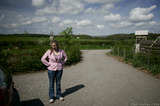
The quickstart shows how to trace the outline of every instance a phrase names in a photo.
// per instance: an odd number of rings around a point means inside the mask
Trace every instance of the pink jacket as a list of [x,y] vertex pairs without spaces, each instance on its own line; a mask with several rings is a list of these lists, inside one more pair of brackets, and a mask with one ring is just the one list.
[[[59,53],[60,53],[58,57],[58,59],[57,63],[54,55],[52,51],[52,54],[50,50],[47,50],[47,51],[43,56],[41,59],[41,60],[44,65],[49,66],[47,67],[49,71],[50,70],[54,71],[58,70],[62,70],[63,68],[63,66],[67,60],[67,56],[63,50],[59,49]],[[49,62],[45,59],[47,59],[48,56]],[[61,59],[64,57],[64,60]]]

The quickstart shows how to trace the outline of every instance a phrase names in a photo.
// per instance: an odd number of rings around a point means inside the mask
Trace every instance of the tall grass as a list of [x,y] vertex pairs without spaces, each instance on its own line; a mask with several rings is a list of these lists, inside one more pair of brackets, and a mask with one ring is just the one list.
[[154,51],[150,52],[149,54],[147,53],[138,53],[136,54],[133,47],[135,46],[133,45],[114,45],[116,46],[112,47],[113,49],[111,53],[112,54],[120,57],[124,57],[124,48],[125,50],[125,58],[123,58],[123,62],[124,61],[132,63],[133,67],[142,67],[140,68],[145,69],[147,70],[153,74],[159,74],[160,72],[160,54],[158,52]]

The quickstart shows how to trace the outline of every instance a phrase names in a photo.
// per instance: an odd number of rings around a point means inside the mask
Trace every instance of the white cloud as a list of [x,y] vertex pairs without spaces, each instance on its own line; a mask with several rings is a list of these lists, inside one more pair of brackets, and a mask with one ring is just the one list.
[[19,30],[15,29],[12,31],[16,32]]
[[7,28],[15,28],[19,26],[19,24],[14,22],[15,23],[9,23],[1,24],[0,22],[0,27]]
[[84,13],[102,13],[109,14],[110,12],[109,11],[110,9],[114,9],[114,7],[115,9],[114,4],[104,4],[106,5],[102,5],[102,7],[98,8],[99,9],[95,8],[97,9],[90,7],[86,9],[85,9]]
[[102,9],[107,10],[116,8],[114,6],[114,4],[105,4],[107,5],[103,5],[102,8]]
[[19,14],[18,16],[19,18],[23,16]]
[[104,21],[114,22],[115,21],[119,21],[121,18],[120,14],[117,14],[113,15],[115,14],[112,14],[104,16]]
[[51,14],[53,14],[57,12],[56,8],[54,7],[47,6],[49,7],[44,7],[46,8],[36,10],[36,15]]
[[45,0],[32,0],[32,5],[36,7],[40,7],[44,5],[45,4]]
[[154,15],[150,13],[149,12],[157,7],[155,6],[157,5],[154,5],[148,8],[141,8],[137,7],[139,8],[133,8],[135,9],[131,10],[129,14],[130,14],[129,17],[129,19],[133,22],[143,22],[152,20],[154,17]]
[[21,22],[27,21],[32,19],[28,17],[23,18],[25,17],[23,17],[18,20]]
[[80,13],[83,9],[84,7],[82,3],[80,2],[78,1],[80,0],[61,0],[59,7],[59,13],[62,14],[76,14]]
[[17,27],[19,25],[15,23],[13,23],[12,22],[11,27]]
[[89,3],[113,3],[121,1],[124,1],[122,0],[83,0]]
[[50,6],[50,4],[45,7],[46,8],[36,10],[36,15],[51,14],[77,14],[83,11],[84,7],[84,5],[80,2],[78,1],[80,0],[61,0],[57,1],[55,0]]
[[38,22],[42,22],[47,21],[47,18],[45,17],[34,17],[32,20],[32,22],[36,22],[34,23]]
[[[56,35],[67,27],[73,27],[73,30],[74,34],[81,33],[79,34],[100,35],[118,33],[129,33],[133,32],[138,29],[146,29],[150,31],[151,32],[160,32],[160,21],[158,21],[158,17],[155,13],[159,14],[158,13],[158,4],[153,5],[151,5],[147,7],[144,5],[140,4],[139,3],[137,8],[132,8],[139,2],[132,3],[132,4],[124,2],[120,2],[122,0],[65,0],[30,0],[31,7],[27,7],[30,8],[26,14],[25,8],[23,8],[21,12],[16,12],[9,9],[6,10],[0,9],[1,14],[0,15],[0,30],[4,33],[19,33],[23,32],[24,29],[26,29],[31,33],[45,33],[49,34],[49,32],[53,30]],[[34,11],[37,14],[33,14]],[[127,6],[123,8],[122,6]],[[35,1],[39,1],[40,2],[35,2]],[[119,2],[119,3],[115,3],[115,2]],[[25,5],[28,6],[30,5]]]
[[66,24],[74,24],[76,22],[73,20],[64,20],[63,23]]
[[149,22],[148,20],[148,22],[144,22],[134,23],[132,24],[135,24],[135,28],[138,29],[142,29],[142,30],[146,29],[150,31],[149,32],[157,33],[158,32],[159,34],[160,26],[160,21],[155,21],[157,22],[153,21]]
[[84,13],[98,13],[98,10],[95,9],[91,7],[90,7],[86,9],[85,9]]
[[136,23],[135,26],[137,27],[141,27],[147,25],[147,23],[145,22],[138,22],[140,23]]
[[67,25],[72,26],[76,24],[76,21],[74,20],[70,20],[68,19],[63,21],[58,25],[62,26],[66,26]]
[[88,19],[85,19],[87,20],[83,20],[76,23],[78,24],[75,26],[79,27],[83,27],[90,26],[92,23],[92,21]]
[[22,21],[21,25],[31,25],[32,23],[32,21],[30,20],[27,21],[23,22]]
[[125,28],[129,27],[133,25],[132,23],[125,21],[123,21],[119,23],[113,23],[109,25],[116,28]]
[[97,25],[97,29],[104,29],[104,25]]
[[20,21],[21,25],[30,25],[34,23],[46,22],[47,20],[47,18],[45,17],[36,17],[32,18],[21,18]]
[[61,19],[58,17],[53,17],[52,19],[52,23],[55,23],[60,21]]
[[62,26],[73,27],[77,27],[78,28],[90,26],[92,23],[92,21],[88,19],[82,20],[81,21],[75,20],[70,20],[68,19],[63,21],[59,24],[62,28]]
[[150,25],[154,25],[158,24],[154,21],[149,22]]

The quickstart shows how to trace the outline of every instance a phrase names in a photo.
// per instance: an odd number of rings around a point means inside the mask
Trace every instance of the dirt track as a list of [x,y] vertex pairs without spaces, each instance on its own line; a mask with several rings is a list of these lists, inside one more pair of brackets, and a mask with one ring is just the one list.
[[63,102],[57,100],[52,104],[49,103],[48,98],[48,92],[49,82],[47,72],[47,70],[43,72],[29,74],[21,75],[14,75],[13,77],[15,84],[15,88],[17,89],[20,96],[21,104],[26,104],[26,106],[53,106],[51,105],[58,106],[160,106],[160,80],[151,76],[132,67],[126,64],[120,62],[104,54],[110,50],[83,50],[83,61],[75,65],[69,67],[65,67],[63,73],[61,85],[62,85],[62,92],[65,99]]

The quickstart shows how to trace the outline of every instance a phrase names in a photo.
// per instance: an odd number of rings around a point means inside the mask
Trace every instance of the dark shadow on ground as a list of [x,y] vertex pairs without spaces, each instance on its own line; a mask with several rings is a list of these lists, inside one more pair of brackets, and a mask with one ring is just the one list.
[[20,106],[44,106],[44,105],[40,99],[34,99],[32,100],[22,101],[20,102]]
[[66,89],[65,92],[62,93],[63,98],[64,97],[79,90],[85,87],[83,84],[79,84],[81,85],[77,85],[73,87]]
[[44,105],[40,99],[36,99],[24,101],[20,101],[20,97],[18,92],[14,87],[13,92],[14,90],[13,95],[13,101],[12,106],[44,106]]
[[20,99],[19,94],[17,90],[18,89],[13,88],[13,96],[11,105],[14,106],[19,106],[20,104]]

